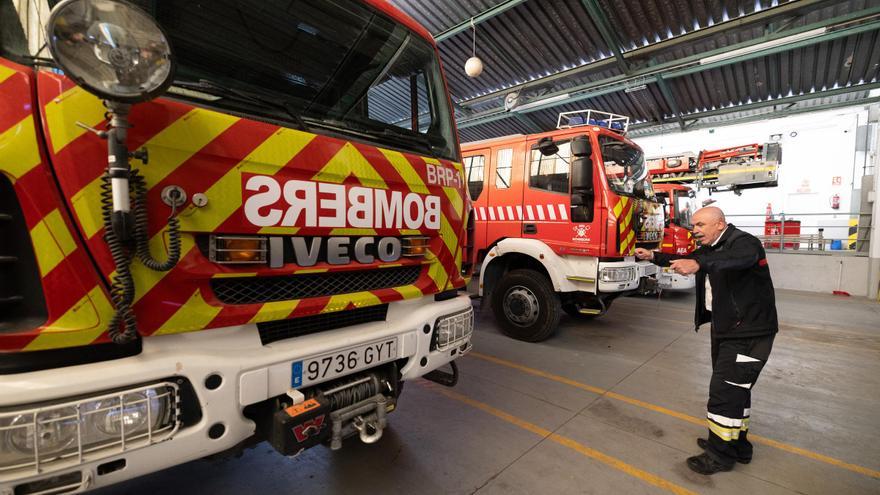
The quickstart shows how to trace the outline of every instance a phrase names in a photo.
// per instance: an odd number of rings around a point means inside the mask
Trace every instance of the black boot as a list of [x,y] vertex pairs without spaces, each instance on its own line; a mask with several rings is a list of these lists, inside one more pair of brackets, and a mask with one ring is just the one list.
[[[746,464],[750,463],[751,459],[751,455],[745,456],[738,452],[736,461],[742,464]],[[698,447],[704,450],[708,449],[708,441],[704,438],[698,438],[697,443]]]
[[729,471],[733,469],[733,464],[729,465],[724,465],[716,460],[707,453],[705,453],[691,457],[687,459],[687,464],[690,469],[700,474],[709,475],[719,472],[725,471]]

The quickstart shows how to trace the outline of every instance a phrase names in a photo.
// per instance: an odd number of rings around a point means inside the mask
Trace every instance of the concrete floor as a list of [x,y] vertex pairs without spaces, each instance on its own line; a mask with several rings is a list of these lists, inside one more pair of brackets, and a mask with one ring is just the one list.
[[698,452],[694,439],[706,433],[703,421],[710,371],[708,334],[692,332],[692,294],[664,294],[663,298],[627,298],[616,301],[606,316],[583,324],[564,317],[556,336],[541,344],[525,344],[500,335],[489,311],[478,312],[474,354],[459,360],[462,376],[458,386],[450,390],[422,380],[409,384],[383,438],[373,446],[351,441],[338,453],[320,446],[292,459],[281,457],[265,442],[238,459],[220,462],[198,461],[112,487],[102,493],[267,493],[424,494],[641,493],[880,494],[880,305],[864,299],[786,291],[778,291],[781,331],[753,396],[752,433],[756,453],[753,463],[709,477],[690,472],[683,461]]

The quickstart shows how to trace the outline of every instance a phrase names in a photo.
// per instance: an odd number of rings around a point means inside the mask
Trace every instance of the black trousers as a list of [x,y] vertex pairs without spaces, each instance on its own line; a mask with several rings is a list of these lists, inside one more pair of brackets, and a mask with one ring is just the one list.
[[738,460],[748,462],[752,456],[752,445],[747,438],[750,418],[751,392],[770,354],[775,335],[770,335],[752,338],[730,338],[720,339],[712,338],[712,356],[713,370],[707,407],[707,419],[709,430],[709,448],[705,451],[716,460],[726,466],[731,466]]

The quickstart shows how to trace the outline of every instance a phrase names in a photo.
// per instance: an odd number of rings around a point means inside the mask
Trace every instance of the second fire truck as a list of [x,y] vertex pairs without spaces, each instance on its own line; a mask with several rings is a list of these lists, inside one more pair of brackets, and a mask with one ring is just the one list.
[[655,197],[641,148],[625,137],[628,117],[592,111],[561,113],[557,130],[541,134],[511,136],[463,145],[463,155],[476,222],[474,247],[480,269],[479,292],[490,304],[503,331],[511,337],[527,341],[538,341],[548,338],[556,328],[562,311],[583,319],[603,314],[616,297],[653,284],[656,267],[648,262],[637,262],[633,256],[635,247],[658,248],[663,234],[663,211]]
[[[660,251],[664,253],[681,255],[688,254],[697,248],[692,232],[693,227],[691,220],[696,208],[696,203],[693,190],[686,186],[677,184],[655,184],[655,193],[666,200],[665,213],[666,224]],[[681,275],[676,273],[668,267],[660,269],[657,278],[657,285],[660,290],[686,290],[695,287],[695,277],[691,275]]]

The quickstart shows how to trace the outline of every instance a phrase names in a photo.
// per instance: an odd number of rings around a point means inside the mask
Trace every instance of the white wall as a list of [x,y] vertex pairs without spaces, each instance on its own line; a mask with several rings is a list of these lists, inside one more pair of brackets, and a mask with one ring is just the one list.
[[838,281],[840,277],[840,289],[854,296],[869,296],[869,284],[867,275],[870,262],[869,258],[843,255],[828,256],[824,255],[796,254],[781,254],[770,252],[768,256],[768,262],[775,289],[790,289],[824,293],[829,294],[838,289]]
[[[849,213],[859,206],[850,204],[859,197],[853,195],[853,187],[859,187],[865,153],[856,151],[856,127],[867,123],[868,113],[865,105],[834,110],[684,132],[677,132],[634,139],[643,149],[648,157],[688,151],[698,153],[702,150],[770,141],[773,134],[781,134],[782,158],[778,187],[745,190],[740,197],[731,192],[715,193],[711,195],[734,224],[761,226],[745,229],[754,233],[763,233],[763,217],[767,204],[771,202],[774,213],[801,220],[803,234],[816,233],[815,228],[806,228],[821,224],[842,226],[825,230],[825,237],[846,238]],[[829,204],[834,193],[840,195],[840,208],[834,211]],[[797,217],[799,213],[828,213],[829,217]],[[737,218],[735,214],[758,214],[763,216],[750,218]],[[700,201],[709,197],[708,190],[697,194]],[[840,185],[831,185],[834,176],[841,177]]]

